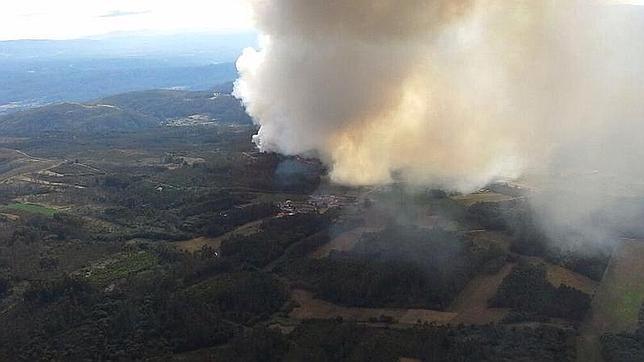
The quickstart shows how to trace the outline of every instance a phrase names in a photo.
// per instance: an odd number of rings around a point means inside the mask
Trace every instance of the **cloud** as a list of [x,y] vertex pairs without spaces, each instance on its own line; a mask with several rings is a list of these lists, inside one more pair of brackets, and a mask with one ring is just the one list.
[[151,10],[137,11],[129,11],[116,10],[109,12],[98,16],[98,17],[103,18],[107,18],[122,17],[140,15],[151,13]]

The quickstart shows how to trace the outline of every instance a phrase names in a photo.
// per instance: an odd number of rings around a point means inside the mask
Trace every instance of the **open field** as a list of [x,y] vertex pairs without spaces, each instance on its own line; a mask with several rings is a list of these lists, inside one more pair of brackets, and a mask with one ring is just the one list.
[[140,252],[127,253],[116,256],[95,264],[81,272],[83,275],[91,284],[102,287],[107,285],[111,282],[150,268],[158,264],[157,256],[147,252],[139,251]]
[[474,324],[483,324],[500,321],[508,313],[508,309],[494,308],[488,308],[488,300],[494,296],[503,280],[512,270],[515,264],[507,263],[499,272],[489,275],[479,275],[473,278],[454,301],[448,310],[459,315],[453,321],[457,323]]
[[644,300],[644,255],[644,241],[640,240],[622,239],[621,244],[616,250],[612,257],[609,265],[600,284],[596,286],[596,290],[592,305],[592,311],[582,325],[580,329],[580,335],[577,340],[577,346],[578,354],[577,361],[584,362],[604,361],[601,354],[599,337],[603,334],[610,333],[633,332],[637,326],[639,310]]
[[263,220],[256,220],[240,226],[234,230],[214,238],[206,237],[199,237],[183,241],[174,242],[173,244],[176,249],[182,251],[192,253],[202,249],[205,245],[215,250],[219,249],[222,243],[225,239],[235,235],[247,236],[256,233]]
[[582,328],[580,331],[581,335],[577,337],[577,362],[602,362],[603,360],[601,352],[599,337],[588,329]]
[[311,319],[331,319],[339,317],[348,320],[363,322],[377,321],[383,316],[391,318],[394,323],[406,325],[415,325],[418,321],[443,325],[449,323],[456,317],[456,313],[417,309],[390,309],[368,308],[352,308],[339,306],[331,303],[314,298],[311,292],[300,290],[294,290],[292,293],[293,300],[299,304],[289,315],[292,318],[300,320]]
[[596,332],[611,332],[615,333],[624,332],[633,332],[637,325],[639,311],[644,299],[644,251],[644,240],[623,239],[621,244],[617,249],[610,263],[593,301],[593,316],[591,324]]
[[1,215],[9,220],[14,221],[16,221],[20,219],[20,216],[18,215],[7,213],[0,213],[0,215]]
[[219,249],[224,238],[220,236],[215,238],[203,237],[199,237],[188,240],[173,243],[176,249],[182,251],[192,253],[201,250],[205,246],[209,247],[213,249]]
[[[17,159],[22,158],[22,155],[20,153],[13,149],[0,147],[0,159],[4,161],[4,162],[11,161]],[[0,136],[0,140],[3,139]]]
[[490,191],[483,191],[474,193],[456,196],[452,198],[467,207],[473,205],[477,203],[490,203],[508,201],[515,199],[515,197],[503,194]]
[[541,257],[527,256],[522,256],[522,259],[534,264],[543,264],[546,268],[546,277],[549,283],[555,287],[559,287],[562,284],[576,289],[593,296],[599,287],[599,282],[593,280],[585,276],[563,267],[550,262]]
[[599,283],[589,278],[557,265],[547,263],[547,279],[553,286],[557,287],[562,284],[579,290],[592,296],[595,292]]
[[[18,181],[23,182],[39,185],[54,187],[54,188],[59,187],[64,187],[80,189],[84,189],[85,186],[60,182],[54,182],[41,179],[37,177],[39,175],[34,175],[35,177],[24,175],[17,175],[14,179]],[[40,174],[48,170],[44,170],[37,173]]]
[[466,233],[466,235],[469,239],[485,244],[495,244],[507,251],[510,247],[512,241],[510,237],[507,235],[499,232],[486,230],[474,230]]
[[60,161],[52,160],[36,160],[26,159],[24,160],[12,161],[10,167],[11,168],[0,174],[0,182],[5,182],[17,176],[31,173],[35,173],[52,168],[58,165]]
[[360,239],[363,234],[378,231],[378,229],[370,227],[360,227],[340,234],[330,241],[330,242],[323,245],[312,253],[310,256],[318,259],[326,257],[333,251],[347,251],[352,249]]
[[55,209],[40,205],[36,204],[26,203],[16,203],[1,207],[0,206],[0,210],[15,211],[19,211],[42,215],[50,217],[56,213]]

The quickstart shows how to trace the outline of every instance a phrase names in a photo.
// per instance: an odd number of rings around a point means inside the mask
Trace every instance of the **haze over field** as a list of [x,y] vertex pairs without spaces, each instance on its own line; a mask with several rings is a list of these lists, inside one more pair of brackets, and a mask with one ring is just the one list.
[[472,191],[496,180],[513,180],[528,174],[546,175],[548,186],[535,204],[560,225],[587,225],[593,213],[605,205],[604,195],[597,195],[597,187],[607,182],[641,179],[644,175],[644,146],[638,139],[644,129],[644,82],[644,42],[641,36],[644,26],[644,16],[638,7],[587,1],[524,1],[470,0],[452,1],[442,0],[322,2],[276,0],[251,2],[258,29],[265,35],[260,50],[247,49],[237,63],[241,76],[235,90],[261,128],[254,140],[261,150],[293,154],[318,154],[330,167],[333,181],[354,185],[386,184],[398,179],[415,185],[432,185],[460,191]]

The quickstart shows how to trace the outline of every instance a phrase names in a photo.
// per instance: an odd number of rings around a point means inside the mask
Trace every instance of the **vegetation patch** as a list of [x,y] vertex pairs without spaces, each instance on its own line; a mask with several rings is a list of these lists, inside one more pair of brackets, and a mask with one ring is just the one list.
[[451,198],[459,202],[468,207],[477,203],[489,203],[504,202],[513,200],[515,197],[489,191],[484,192],[479,192],[468,194],[462,195],[458,195]]
[[413,328],[400,330],[396,329],[371,328],[357,323],[349,323],[338,320],[311,320],[304,322],[288,335],[283,335],[276,331],[263,328],[256,328],[235,339],[229,348],[221,350],[214,356],[214,360],[233,361],[397,361],[404,357],[427,361],[573,361],[575,357],[572,333],[554,327],[541,327],[510,330],[502,327],[487,326],[477,327],[450,327],[423,325]]
[[286,249],[293,244],[318,232],[328,227],[331,222],[332,215],[327,214],[321,215],[316,212],[302,214],[296,214],[263,221],[257,233],[250,235],[234,235],[224,240],[221,246],[222,256],[241,263],[248,263],[258,267],[265,266],[285,253]]
[[644,256],[644,245],[641,241],[629,240],[624,240],[614,256],[603,280],[597,291],[593,305],[593,326],[602,332],[619,333],[631,332],[637,327],[638,313],[641,305],[644,301],[644,264],[642,260]]
[[186,291],[189,298],[205,303],[215,308],[224,317],[239,323],[250,323],[267,318],[285,303],[288,295],[284,285],[272,276],[267,274],[255,272],[241,272],[220,275],[191,287]]
[[84,275],[91,284],[99,286],[104,286],[113,281],[124,278],[141,271],[149,269],[158,264],[158,257],[151,253],[144,251],[132,252],[120,255],[116,258],[110,259],[94,265],[84,272]]
[[352,250],[343,252],[334,251],[327,258],[317,259],[303,259],[285,268],[285,272],[294,279],[302,281],[319,297],[342,305],[359,307],[422,308],[444,310],[465,286],[474,275],[485,270],[489,262],[505,255],[505,251],[496,244],[485,244],[462,238],[460,234],[439,229],[432,230],[413,227],[391,226],[380,232],[366,234]]
[[48,207],[36,204],[28,203],[13,203],[1,208],[5,211],[18,211],[28,213],[43,215],[48,217],[52,217],[58,210]]
[[644,302],[641,306],[639,313],[639,321],[637,330],[633,333],[611,333],[603,335],[600,340],[602,352],[605,360],[610,362],[615,361],[640,361],[644,360]]
[[546,317],[560,318],[578,321],[582,320],[590,308],[591,299],[589,295],[578,290],[564,285],[553,287],[547,279],[546,265],[523,262],[515,267],[511,273],[503,280],[495,296],[490,300],[490,307],[512,308],[515,313],[509,317],[510,321],[537,320]]

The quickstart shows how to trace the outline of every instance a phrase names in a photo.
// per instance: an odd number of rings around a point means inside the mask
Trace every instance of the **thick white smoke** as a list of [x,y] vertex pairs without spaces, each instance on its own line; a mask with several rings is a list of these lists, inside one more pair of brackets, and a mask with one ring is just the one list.
[[[644,61],[644,17],[637,7],[620,6],[590,1],[480,0],[249,0],[263,38],[261,50],[247,49],[237,63],[241,76],[234,89],[261,128],[255,140],[261,150],[293,154],[314,152],[330,166],[332,178],[338,182],[357,185],[386,183],[397,177],[412,184],[441,186],[462,191],[473,190],[497,179],[512,179],[527,175],[545,175],[541,190],[558,190],[544,195],[539,204],[546,214],[574,213],[576,218],[584,219],[604,201],[595,191],[607,180],[636,180],[644,176]],[[562,206],[553,194],[571,188],[575,190]],[[574,184],[558,182],[576,179]]]

